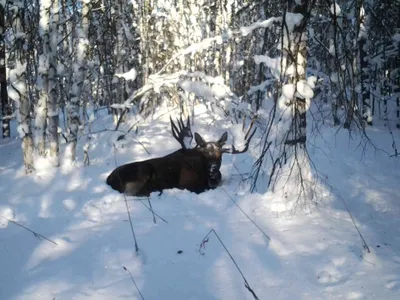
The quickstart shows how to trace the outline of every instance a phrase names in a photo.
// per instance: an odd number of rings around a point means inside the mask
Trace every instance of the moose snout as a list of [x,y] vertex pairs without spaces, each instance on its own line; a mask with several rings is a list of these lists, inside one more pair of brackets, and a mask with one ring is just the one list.
[[212,189],[218,187],[222,179],[222,176],[219,170],[217,170],[217,171],[211,174],[208,180],[208,187]]
[[210,173],[212,174],[216,172],[219,168],[217,164],[216,163],[212,163],[210,166]]
[[220,183],[222,178],[221,174],[219,170],[220,166],[218,163],[217,163],[214,162],[209,165],[209,173],[208,186],[213,189],[217,187]]

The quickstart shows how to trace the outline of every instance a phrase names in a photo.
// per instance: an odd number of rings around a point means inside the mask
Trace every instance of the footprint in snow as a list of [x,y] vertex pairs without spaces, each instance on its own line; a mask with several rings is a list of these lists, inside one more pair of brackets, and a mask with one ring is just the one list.
[[387,283],[385,285],[386,288],[391,290],[395,289],[399,289],[400,285],[400,282],[396,280],[392,280]]
[[102,211],[96,206],[92,204],[88,204],[83,208],[83,212],[87,219],[91,221],[98,222],[100,222],[102,219]]
[[63,205],[66,210],[71,211],[75,209],[76,207],[77,206],[75,201],[71,199],[67,199],[63,200]]
[[317,278],[319,283],[324,284],[333,284],[338,282],[341,280],[341,276],[339,272],[336,270],[332,270],[332,269],[330,270],[324,270],[318,273]]

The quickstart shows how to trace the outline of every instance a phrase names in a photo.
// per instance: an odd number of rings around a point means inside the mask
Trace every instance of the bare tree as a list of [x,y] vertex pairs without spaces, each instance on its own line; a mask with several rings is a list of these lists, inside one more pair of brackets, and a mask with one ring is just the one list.
[[38,75],[36,79],[36,89],[37,99],[35,107],[35,142],[39,155],[44,156],[46,155],[46,141],[48,98],[48,80],[49,62],[48,51],[49,37],[50,1],[36,0],[40,10],[39,13],[40,24],[38,28],[39,32],[39,39],[37,51],[39,56],[37,69]]
[[292,17],[299,17],[300,21],[294,24],[293,31],[291,31],[290,25],[287,24],[288,18],[285,18],[285,26],[284,30],[285,34],[285,44],[287,41],[287,47],[285,48],[286,58],[289,65],[294,65],[294,72],[289,75],[289,83],[292,84],[294,92],[291,104],[293,117],[292,122],[286,143],[289,145],[295,145],[299,144],[305,146],[307,137],[307,112],[306,101],[309,96],[304,93],[304,89],[310,89],[306,83],[307,53],[307,23],[312,5],[314,5],[307,0],[297,1],[293,8],[293,13]]
[[89,1],[82,1],[82,18],[77,29],[77,49],[74,58],[73,68],[72,87],[69,94],[70,98],[68,105],[68,118],[69,140],[69,144],[68,155],[71,160],[74,161],[76,157],[76,149],[79,127],[81,125],[79,109],[80,111],[80,99],[84,85],[87,68],[88,35],[88,31],[89,21],[88,17],[89,9]]
[[31,115],[30,104],[27,85],[28,81],[27,66],[27,61],[29,54],[27,50],[29,45],[25,44],[27,40],[24,35],[26,31],[26,26],[24,16],[25,3],[21,0],[17,1],[14,1],[12,28],[13,43],[16,47],[15,55],[14,59],[15,63],[15,68],[10,71],[10,80],[11,84],[10,89],[10,94],[16,105],[18,125],[18,131],[22,141],[23,158],[26,172],[29,173],[34,170],[33,153],[33,143],[31,127]]
[[51,10],[49,24],[49,35],[47,51],[49,64],[48,83],[48,105],[47,114],[48,120],[49,142],[50,149],[49,153],[55,166],[59,166],[59,140],[58,136],[59,116],[59,111],[57,87],[57,81],[56,77],[57,73],[57,57],[58,35],[59,11],[59,0],[54,0],[50,6]]
[[364,0],[357,0],[358,26],[358,61],[360,77],[361,95],[361,106],[362,104],[363,121],[370,125],[372,125],[371,100],[370,99],[370,75],[369,75],[371,71],[368,62],[368,44],[367,44],[369,32],[369,17],[364,4]]
[[5,37],[5,31],[6,5],[6,1],[2,0],[0,3],[0,94],[2,110],[2,137],[5,138],[10,137],[10,121],[12,112],[7,90],[6,60]]

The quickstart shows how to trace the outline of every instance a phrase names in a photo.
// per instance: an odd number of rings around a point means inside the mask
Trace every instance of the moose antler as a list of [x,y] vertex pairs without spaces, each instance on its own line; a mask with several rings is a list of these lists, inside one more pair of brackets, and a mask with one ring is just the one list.
[[182,148],[183,149],[187,150],[191,148],[191,142],[193,138],[193,136],[190,125],[190,117],[188,117],[187,121],[185,126],[181,116],[177,121],[178,127],[176,125],[173,121],[171,117],[170,117],[172,136],[181,144]]
[[[243,150],[237,150],[233,144],[232,144],[231,148],[225,148],[221,150],[225,153],[238,154],[242,153],[247,152],[250,143],[257,129],[257,127],[251,132],[252,129],[255,121],[255,118],[252,118],[252,120],[245,134],[245,148],[244,146]],[[243,120],[243,124],[242,129],[244,132],[245,124],[245,117]]]

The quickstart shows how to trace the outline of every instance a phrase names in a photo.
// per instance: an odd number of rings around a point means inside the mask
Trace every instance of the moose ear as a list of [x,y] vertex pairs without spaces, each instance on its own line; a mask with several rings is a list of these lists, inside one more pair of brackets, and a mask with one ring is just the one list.
[[228,136],[227,132],[225,132],[218,141],[217,144],[221,147],[226,143]]
[[207,144],[206,143],[202,137],[196,132],[195,133],[195,140],[198,146],[203,147]]

